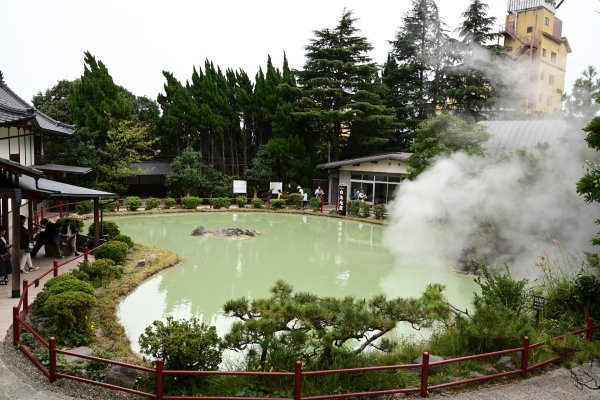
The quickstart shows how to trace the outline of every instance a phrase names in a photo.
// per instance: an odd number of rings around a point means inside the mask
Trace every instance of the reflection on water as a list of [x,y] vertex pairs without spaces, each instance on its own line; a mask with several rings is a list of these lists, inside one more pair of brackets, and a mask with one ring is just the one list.
[[[292,284],[296,291],[309,291],[319,295],[369,297],[383,292],[390,297],[418,297],[428,283],[443,283],[447,288],[447,296],[452,303],[462,308],[466,307],[474,289],[473,279],[448,271],[430,270],[422,266],[407,266],[397,262],[382,244],[383,227],[371,224],[302,215],[290,215],[266,213],[233,213],[229,212],[125,217],[116,220],[122,232],[145,244],[170,250],[183,258],[182,264],[161,273],[144,282],[119,305],[118,316],[125,329],[134,349],[138,350],[137,337],[156,319],[164,320],[169,316],[184,318],[195,316],[216,327],[220,335],[226,332],[232,320],[222,315],[221,307],[227,300],[246,296],[252,298],[266,297],[275,280],[282,279]],[[260,236],[243,240],[190,236],[191,230],[199,225],[213,231],[220,227],[236,227],[254,229],[261,232]]]

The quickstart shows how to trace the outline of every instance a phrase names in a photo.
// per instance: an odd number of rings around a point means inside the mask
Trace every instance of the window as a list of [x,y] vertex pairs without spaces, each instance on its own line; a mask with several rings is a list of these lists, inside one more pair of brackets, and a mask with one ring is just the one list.
[[544,22],[545,25],[548,26],[550,25],[550,19],[549,17],[545,17]]
[[544,57],[544,59],[547,55],[547,51],[544,47],[542,50],[542,57]]
[[542,80],[542,82],[545,78],[545,74],[543,70],[540,74],[540,80]]
[[531,33],[533,32],[533,28],[534,27],[530,26],[528,27],[527,28],[527,33]]
[[555,76],[553,75],[549,75],[549,79],[548,82],[550,86],[554,86],[555,80]]
[[555,52],[551,52],[551,63],[555,64],[556,62],[557,54]]
[[552,106],[553,102],[553,98],[552,96],[548,96],[547,99],[547,106]]

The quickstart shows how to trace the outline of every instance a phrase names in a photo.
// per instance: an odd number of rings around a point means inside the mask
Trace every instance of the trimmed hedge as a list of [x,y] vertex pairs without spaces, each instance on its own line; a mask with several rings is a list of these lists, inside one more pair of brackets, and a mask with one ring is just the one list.
[[169,197],[164,199],[164,208],[167,209],[174,207],[176,204],[176,200],[173,198]]
[[[120,230],[117,224],[113,221],[103,221],[102,224],[102,231],[106,236],[106,234],[110,236],[111,238],[116,236],[120,234]],[[95,224],[93,223],[89,226],[88,231],[88,236],[94,237],[94,230]]]
[[251,200],[251,204],[253,208],[259,209],[263,207],[263,202],[262,200],[258,198],[255,198]]
[[147,198],[145,202],[145,209],[148,210],[152,209],[159,208],[160,204],[160,200],[156,198]]
[[121,268],[117,267],[111,259],[102,258],[100,259],[96,259],[94,262],[84,261],[79,264],[79,270],[83,275],[79,275],[81,277],[87,276],[87,278],[94,287],[98,287],[110,283],[113,279],[120,278],[123,272]]
[[270,201],[270,205],[271,209],[282,209],[286,202],[286,200],[284,199],[273,199]]
[[125,198],[125,203],[130,211],[135,211],[139,209],[141,207],[142,203],[140,197],[136,196],[129,196]]
[[111,238],[111,241],[119,241],[127,244],[128,246],[128,248],[132,248],[134,244],[132,240],[129,236],[121,234]]
[[202,201],[203,200],[198,197],[192,196],[182,197],[182,203],[185,209],[195,209],[200,205]]
[[236,199],[236,203],[239,208],[243,208],[246,206],[247,202],[247,198],[244,196],[238,196]]
[[103,209],[110,212],[116,212],[120,206],[120,202],[118,200],[112,199],[107,199],[105,200],[101,200],[100,203],[101,204]]
[[231,200],[228,198],[211,198],[210,201],[211,206],[215,209],[225,208],[229,208],[231,204]]
[[49,280],[45,285],[43,290],[36,296],[36,300],[31,310],[34,315],[49,316],[46,312],[45,306],[48,299],[53,296],[68,291],[79,291],[90,295],[94,295],[94,290],[92,285],[79,279],[74,274],[63,274]]
[[122,264],[126,261],[128,249],[128,244],[118,241],[109,241],[97,249],[95,255],[96,259],[108,259],[114,261],[114,263],[118,265]]
[[93,202],[90,200],[83,200],[85,201],[80,201],[76,206],[77,213],[81,215],[84,214],[88,214],[92,212],[93,210]]

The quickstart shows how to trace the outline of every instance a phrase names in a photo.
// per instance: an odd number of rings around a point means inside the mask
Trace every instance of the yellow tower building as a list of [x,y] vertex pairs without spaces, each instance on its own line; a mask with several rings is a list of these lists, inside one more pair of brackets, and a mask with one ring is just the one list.
[[562,36],[562,21],[554,16],[558,7],[553,0],[508,0],[508,13],[505,24],[500,30],[504,38],[504,45],[508,56],[515,62],[522,66],[528,78],[523,91],[524,102],[523,107],[526,114],[550,114],[560,110],[564,90],[567,59],[567,55],[571,50],[568,40]]

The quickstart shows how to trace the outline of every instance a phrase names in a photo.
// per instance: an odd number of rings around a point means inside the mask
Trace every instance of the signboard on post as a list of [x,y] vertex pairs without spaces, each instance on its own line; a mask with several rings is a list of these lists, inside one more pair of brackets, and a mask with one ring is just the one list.
[[270,193],[273,195],[277,195],[278,192],[283,189],[283,183],[281,182],[270,182]]
[[535,296],[534,294],[533,299],[533,309],[539,311],[543,309],[545,304],[545,298],[541,296]]
[[346,208],[347,196],[347,186],[340,185],[339,187],[338,185],[338,210],[339,214],[345,216],[347,212]]
[[238,194],[246,194],[247,192],[247,181],[243,180],[233,180],[233,193]]

